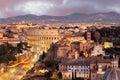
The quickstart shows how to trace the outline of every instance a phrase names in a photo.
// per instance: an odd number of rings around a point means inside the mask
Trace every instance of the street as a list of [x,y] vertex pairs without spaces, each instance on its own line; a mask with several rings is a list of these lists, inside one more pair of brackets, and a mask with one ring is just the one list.
[[33,60],[34,55],[31,55],[29,58],[25,59],[22,61],[18,63],[11,66],[8,66],[8,67],[7,71],[1,74],[0,75],[0,80],[19,80],[25,75],[27,71],[31,69],[32,66],[33,68],[32,58]]

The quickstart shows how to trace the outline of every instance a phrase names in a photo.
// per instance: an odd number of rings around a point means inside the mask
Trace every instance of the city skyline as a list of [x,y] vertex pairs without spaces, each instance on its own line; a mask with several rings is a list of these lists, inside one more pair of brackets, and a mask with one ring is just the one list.
[[88,13],[105,12],[109,12],[111,11],[120,13],[119,6],[120,8],[120,1],[118,0],[111,1],[107,0],[103,1],[105,0],[83,0],[85,1],[81,0],[34,0],[36,1],[32,0],[0,0],[0,7],[1,11],[0,14],[0,18],[5,18],[15,16],[28,14],[43,15],[48,15],[57,16],[66,15],[74,13]]

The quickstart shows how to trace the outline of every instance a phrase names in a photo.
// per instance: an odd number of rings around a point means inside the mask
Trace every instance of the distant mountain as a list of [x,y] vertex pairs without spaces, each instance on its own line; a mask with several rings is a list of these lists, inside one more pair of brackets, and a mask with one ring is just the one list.
[[35,23],[90,23],[94,22],[103,23],[109,23],[113,22],[116,23],[120,23],[120,14],[115,12],[110,12],[106,13],[96,13],[88,14],[80,13],[76,13],[64,16],[50,16],[46,15],[38,16],[30,14],[21,16],[18,16],[6,18],[0,19],[0,23],[8,23],[19,22],[23,21]]

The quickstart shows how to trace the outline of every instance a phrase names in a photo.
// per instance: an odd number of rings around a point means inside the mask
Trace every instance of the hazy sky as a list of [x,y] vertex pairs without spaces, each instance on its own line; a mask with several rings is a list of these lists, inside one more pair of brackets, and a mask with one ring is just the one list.
[[45,15],[67,15],[73,13],[88,13],[101,12],[105,12],[114,11],[120,13],[120,0],[0,0],[0,18],[5,17],[15,16],[20,15],[28,14]]

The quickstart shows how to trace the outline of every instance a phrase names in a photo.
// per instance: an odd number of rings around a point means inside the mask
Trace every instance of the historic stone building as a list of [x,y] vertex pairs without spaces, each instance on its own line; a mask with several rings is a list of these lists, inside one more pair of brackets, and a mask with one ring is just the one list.
[[106,71],[102,78],[102,80],[120,80],[120,69],[118,67],[118,61],[114,60],[111,62],[111,68]]
[[69,45],[71,45],[70,41],[67,40],[63,38],[63,39],[60,40],[56,43],[51,45],[51,46],[47,53],[48,53],[48,56],[47,54],[48,58],[52,59],[51,58],[53,59],[58,58],[67,58],[68,56],[69,51],[71,50],[71,46]]
[[62,36],[59,34],[58,30],[54,29],[45,29],[33,28],[29,28],[27,32],[27,38],[28,44],[32,46],[32,51],[34,52],[47,51],[50,47],[51,44],[56,42],[60,40],[61,40]]
[[103,46],[101,45],[95,45],[93,51],[91,52],[91,56],[94,56],[101,55],[105,56],[105,51],[103,50]]
[[91,32],[87,32],[87,41],[91,41]]
[[94,43],[87,42],[85,43],[81,42],[80,45],[80,53],[81,51],[86,52],[91,52],[91,50],[94,46]]
[[59,70],[62,74],[63,75],[63,79],[70,80],[81,77],[82,78],[89,79],[90,70],[90,66],[89,65],[86,61],[84,63],[84,60],[76,59],[66,59],[62,61],[61,62],[59,65]]
[[[62,74],[63,75],[63,79],[70,80],[80,77],[85,79],[86,80],[86,79],[93,80],[102,80],[103,74],[104,76],[104,74],[111,66],[116,67],[118,66],[118,62],[116,61],[112,61],[109,59],[104,59],[104,58],[99,56],[97,57],[98,56],[95,56],[87,58],[69,59],[62,59],[60,64],[59,65],[59,70]],[[109,79],[103,79],[104,80],[111,80]],[[108,74],[109,78],[110,78],[110,77]],[[104,78],[106,78],[105,75]],[[118,80],[117,78],[116,80]]]
[[61,40],[54,44],[54,46],[51,46],[51,50],[50,48],[48,52],[49,58],[51,57],[52,58],[60,58],[58,59],[63,58],[67,58],[76,59],[80,56],[79,55],[81,52],[86,53],[90,53],[91,52],[93,47],[94,47],[95,43],[94,45],[94,41],[90,40],[92,39],[86,40],[85,40],[83,36],[79,37],[75,36],[71,36],[69,37],[65,37]]
[[70,36],[65,38],[70,41],[72,44],[72,42],[76,42],[77,40],[77,42],[84,41],[85,40],[84,36]]

